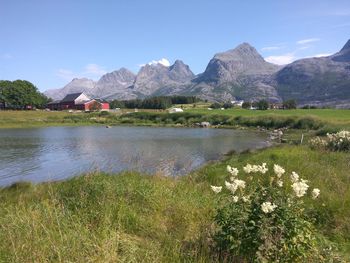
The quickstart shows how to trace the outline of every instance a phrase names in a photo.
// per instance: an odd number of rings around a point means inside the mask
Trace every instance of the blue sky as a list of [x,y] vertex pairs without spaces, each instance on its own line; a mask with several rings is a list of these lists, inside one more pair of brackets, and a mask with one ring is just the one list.
[[62,0],[58,1],[40,0],[0,0],[0,79],[25,79],[30,81],[43,91],[50,88],[59,88],[66,84],[74,77],[88,77],[96,80],[103,74],[125,66],[136,73],[142,64],[164,59],[172,63],[177,59],[183,60],[196,73],[202,72],[215,53],[231,49],[243,42],[247,42],[254,46],[266,60],[281,64],[305,57],[329,54],[338,51],[350,37],[350,0],[274,0],[247,0],[243,1],[233,0],[178,0],[174,1],[160,0],[128,0],[122,1]]

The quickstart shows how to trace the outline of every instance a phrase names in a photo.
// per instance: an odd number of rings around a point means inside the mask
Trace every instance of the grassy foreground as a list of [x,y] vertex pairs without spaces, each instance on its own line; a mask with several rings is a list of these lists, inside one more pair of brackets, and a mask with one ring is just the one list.
[[320,233],[333,242],[349,260],[350,250],[350,179],[349,168],[350,158],[349,154],[336,152],[328,153],[312,150],[305,146],[293,146],[285,145],[250,153],[234,154],[224,161],[212,163],[186,176],[174,179],[157,176],[148,176],[130,172],[117,175],[110,175],[95,173],[79,177],[63,182],[49,183],[34,185],[22,183],[0,190],[0,262],[188,262],[216,262],[216,256],[210,252],[210,234],[215,206],[216,195],[210,190],[210,185],[220,185],[227,178],[226,164],[241,168],[247,163],[256,163],[267,162],[270,169],[275,162],[286,168],[287,172],[296,171],[304,178],[310,180],[313,186],[320,188],[321,195],[317,202],[313,202],[317,220],[316,225]]

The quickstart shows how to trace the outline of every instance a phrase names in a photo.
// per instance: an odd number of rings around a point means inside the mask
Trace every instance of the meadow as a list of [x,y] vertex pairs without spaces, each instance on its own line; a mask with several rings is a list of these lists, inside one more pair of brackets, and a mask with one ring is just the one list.
[[55,125],[176,125],[189,126],[199,121],[208,120],[219,126],[236,128],[243,127],[274,129],[288,125],[292,134],[299,136],[301,132],[309,134],[302,146],[299,142],[284,143],[267,149],[241,153],[232,153],[223,160],[209,163],[200,169],[181,177],[171,178],[160,175],[146,175],[130,171],[119,174],[107,174],[99,172],[92,172],[66,181],[36,184],[22,182],[0,189],[0,262],[179,262],[220,262],[220,257],[213,248],[213,218],[215,214],[218,197],[210,190],[210,185],[222,185],[227,178],[226,166],[230,165],[240,169],[248,163],[259,163],[266,162],[270,170],[274,164],[282,165],[289,175],[292,171],[297,171],[304,178],[320,189],[321,195],[317,202],[307,203],[315,220],[313,224],[317,230],[316,235],[327,241],[327,246],[332,245],[334,249],[334,262],[350,262],[350,179],[349,174],[350,156],[348,152],[334,152],[310,148],[307,140],[315,134],[323,135],[328,131],[350,128],[350,110],[283,110],[253,111],[238,109],[208,111],[207,109],[190,108],[183,113],[171,114],[163,112],[142,112],[125,114],[103,113],[77,113],[36,111],[30,112],[0,112],[0,127],[39,127]]
[[[197,122],[208,121],[214,125],[221,124],[228,126],[253,126],[251,127],[262,126],[268,128],[279,128],[278,126],[288,125],[296,120],[308,120],[314,123],[319,123],[311,129],[319,128],[323,126],[330,128],[345,129],[350,129],[350,110],[330,109],[307,109],[285,110],[269,110],[263,111],[242,109],[238,108],[223,110],[209,110],[200,104],[197,107],[189,106],[181,113],[170,114],[166,111],[156,110],[139,110],[139,112],[125,109],[117,112],[105,113],[87,113],[79,112],[71,113],[64,111],[0,111],[0,128],[26,128],[35,127],[58,126],[97,125],[101,124],[116,125],[126,124],[131,125],[166,125],[170,126],[178,124],[189,126],[193,125]],[[297,126],[292,128],[310,128],[308,127],[299,127]]]
[[114,175],[95,172],[62,182],[36,184],[20,183],[0,190],[0,255],[1,262],[153,262],[218,262],[218,256],[213,252],[211,234],[217,196],[210,190],[210,185],[220,185],[227,179],[226,166],[228,164],[240,169],[247,163],[256,163],[267,162],[269,169],[276,163],[283,165],[288,172],[299,171],[301,176],[319,187],[321,191],[320,198],[311,205],[315,214],[317,234],[325,238],[338,249],[344,260],[350,260],[350,208],[350,178],[348,172],[350,159],[348,153],[332,152],[326,153],[312,150],[307,146],[295,146],[285,145],[253,152],[229,155],[224,161],[212,163],[183,177],[170,178],[159,175],[146,175],[130,172]]

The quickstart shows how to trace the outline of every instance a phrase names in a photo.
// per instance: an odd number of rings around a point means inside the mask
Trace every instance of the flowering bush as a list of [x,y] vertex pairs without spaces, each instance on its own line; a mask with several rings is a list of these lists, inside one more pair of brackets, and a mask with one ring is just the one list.
[[266,163],[259,165],[247,164],[243,169],[243,175],[238,179],[239,170],[227,165],[229,175],[223,186],[211,186],[214,193],[219,194],[219,202],[215,219],[216,230],[213,236],[216,249],[223,258],[231,260],[254,262],[300,262],[307,258],[317,250],[317,244],[311,219],[306,217],[303,199],[308,196],[316,200],[320,194],[320,190],[316,188],[309,192],[309,182],[301,178],[297,173],[293,171],[288,177],[284,168],[276,164],[269,170]]
[[310,140],[310,143],[313,148],[321,148],[330,150],[335,151],[350,151],[350,132],[348,131],[339,131],[341,132],[333,133],[327,133],[327,137],[324,139],[320,137],[316,137]]

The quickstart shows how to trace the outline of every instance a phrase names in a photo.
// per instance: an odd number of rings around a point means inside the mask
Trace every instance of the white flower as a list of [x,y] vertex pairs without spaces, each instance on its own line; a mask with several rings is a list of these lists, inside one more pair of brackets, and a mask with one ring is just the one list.
[[265,174],[268,170],[267,166],[266,168],[266,163],[264,163],[260,166],[259,167],[259,171],[263,174]]
[[299,175],[293,171],[290,177],[291,177],[291,181],[294,183],[298,182],[299,178]]
[[247,173],[248,173],[248,174],[252,172],[252,166],[249,164],[247,164],[244,168],[243,166],[243,170]]
[[232,167],[229,165],[227,165],[227,170],[231,175],[235,177],[236,176],[238,175],[239,171],[237,168],[233,167]]
[[283,181],[282,180],[278,180],[277,183],[278,186],[281,187],[283,186]]
[[246,182],[242,180],[236,179],[236,181],[235,179],[233,183],[238,187],[238,188],[243,189],[246,187]]
[[225,184],[226,188],[232,192],[233,195],[237,189],[238,186],[234,183],[230,183],[226,181],[225,180]]
[[254,165],[248,164],[244,167],[243,168],[244,171],[249,174],[250,173],[255,173],[259,172],[263,174],[265,174],[268,170],[267,166],[266,168],[266,163],[261,164],[263,165]]
[[278,178],[280,178],[285,172],[284,168],[276,164],[274,164],[274,171]]
[[237,196],[233,196],[232,199],[234,203],[237,203],[239,199],[239,197]]
[[292,186],[293,190],[297,197],[301,197],[305,195],[309,187],[306,183],[308,181],[302,180],[301,181],[293,183]]
[[249,198],[250,197],[242,196],[243,203],[244,202],[249,202],[250,201]]
[[320,190],[318,188],[314,188],[312,192],[312,197],[313,199],[317,199],[320,194]]
[[217,193],[221,192],[222,188],[221,186],[217,187],[219,186],[211,186],[211,189],[216,193]]
[[262,211],[265,213],[270,213],[278,206],[270,202],[264,202],[261,206]]

